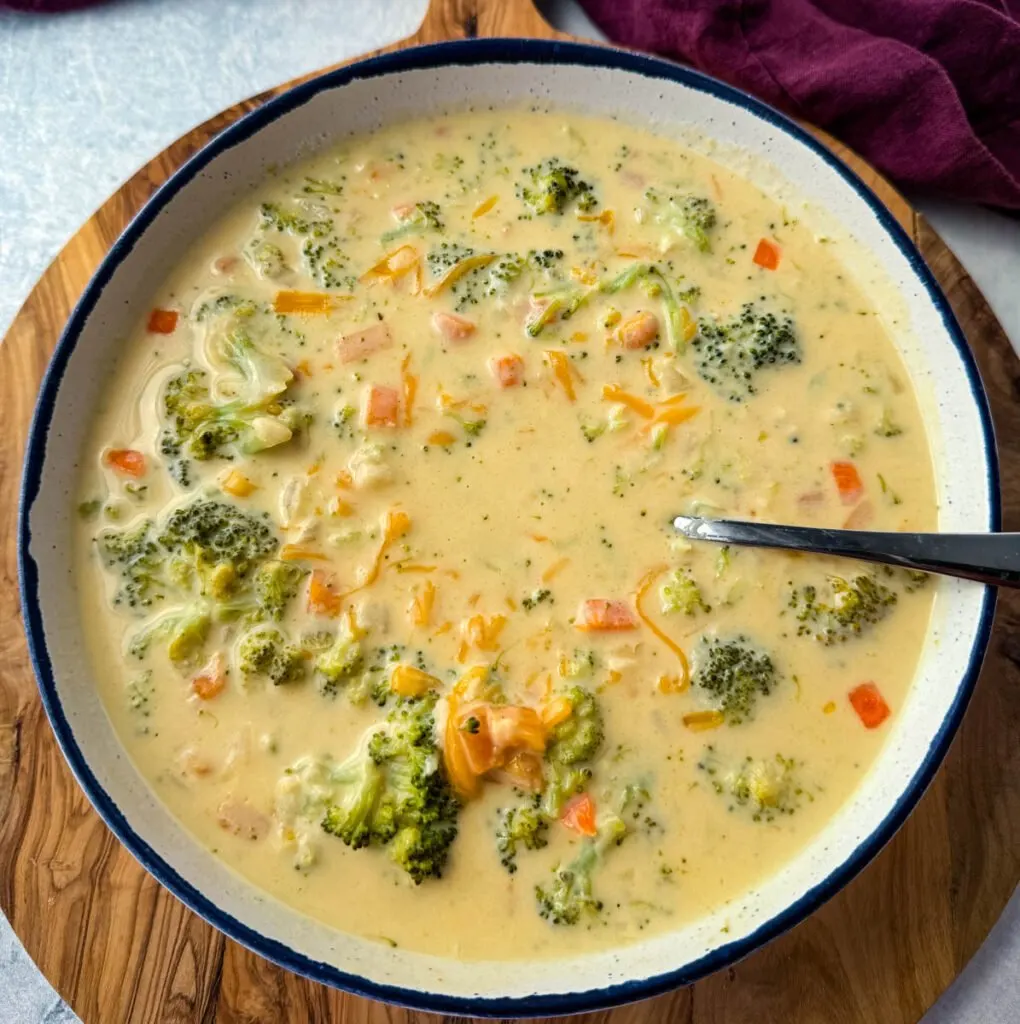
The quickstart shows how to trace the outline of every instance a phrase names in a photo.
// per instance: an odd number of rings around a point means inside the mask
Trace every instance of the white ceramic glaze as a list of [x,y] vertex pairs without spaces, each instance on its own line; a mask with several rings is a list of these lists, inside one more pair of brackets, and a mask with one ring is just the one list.
[[987,637],[994,598],[984,587],[961,582],[940,583],[934,618],[908,704],[896,718],[881,756],[850,803],[795,860],[744,898],[689,926],[615,951],[571,960],[541,961],[509,969],[500,963],[463,963],[402,951],[336,932],[268,898],[195,843],[162,806],[121,749],[90,678],[71,566],[71,521],[80,448],[120,345],[162,277],[209,222],[261,178],[266,168],[377,125],[449,108],[556,100],[592,114],[625,117],[704,149],[730,163],[840,241],[847,264],[863,283],[892,283],[884,314],[920,398],[935,458],[941,530],[984,531],[997,528],[996,469],[983,393],[957,327],[918,256],[855,180],[779,115],[716,82],[660,62],[583,46],[491,41],[439,46],[383,59],[315,81],[229,130],[155,198],[111,254],[69,325],[43,390],[26,464],[21,528],[23,607],[45,704],[68,759],[98,810],[146,867],[186,902],[234,937],[299,972],[367,994],[437,1010],[498,1015],[566,1012],[648,996],[724,965],[800,919],[848,880],[898,827],[930,779],[960,719]]

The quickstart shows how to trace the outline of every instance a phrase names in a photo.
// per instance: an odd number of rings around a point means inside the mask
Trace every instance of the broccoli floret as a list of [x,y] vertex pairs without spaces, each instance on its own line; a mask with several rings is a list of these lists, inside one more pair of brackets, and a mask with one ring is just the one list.
[[176,509],[166,522],[157,538],[159,544],[168,552],[208,565],[229,564],[238,577],[244,577],[252,566],[275,553],[278,542],[266,516],[252,515],[233,505],[213,500],[199,499]]
[[752,303],[746,303],[739,314],[723,321],[707,318],[700,318],[698,333],[692,341],[697,372],[722,395],[731,401],[740,402],[758,393],[758,374],[765,369],[801,363],[801,349],[791,317],[761,311]]
[[372,732],[348,761],[333,772],[333,780],[340,788],[327,808],[321,827],[355,849],[371,845],[388,845],[392,859],[418,884],[430,877],[440,877],[456,834],[460,803],[442,772],[440,752],[435,739],[434,710],[437,698],[434,694],[419,700],[402,701],[388,716],[382,728]]
[[631,830],[626,821],[637,819],[649,796],[643,786],[629,785],[621,792],[614,809],[599,814],[596,835],[584,841],[576,857],[566,866],[560,865],[553,869],[553,880],[547,885],[536,885],[535,894],[538,913],[554,925],[576,925],[583,919],[592,917],[602,910],[604,904],[593,893],[593,873],[603,862],[608,852],[622,844]]
[[305,670],[304,654],[300,648],[289,643],[280,631],[272,627],[260,627],[245,633],[238,646],[238,658],[241,671],[246,675],[265,675],[275,686],[295,681],[303,677]]
[[534,166],[523,169],[524,179],[516,185],[516,194],[534,215],[562,214],[570,204],[576,202],[577,208],[583,212],[592,211],[598,204],[592,185],[581,179],[579,170],[562,164],[557,158],[549,158]]
[[603,716],[596,696],[591,691],[579,686],[573,686],[565,695],[573,707],[570,716],[552,729],[546,752],[546,760],[563,765],[572,765],[591,760],[596,756],[604,738]]
[[108,569],[116,569],[121,577],[113,600],[115,604],[135,608],[147,608],[165,597],[162,570],[164,555],[153,536],[152,523],[147,519],[121,531],[105,530],[97,536],[96,541],[104,566]]
[[364,661],[362,645],[345,630],[341,630],[330,646],[319,655],[315,662],[315,668],[320,677],[320,691],[327,695],[335,695],[341,686],[351,683],[362,669]]
[[687,238],[702,252],[708,252],[711,248],[709,233],[717,224],[717,215],[713,204],[706,198],[688,194],[682,195],[666,195],[655,189],[648,189],[645,195],[655,209],[654,219],[658,223],[666,226]]
[[260,208],[260,226],[265,229],[300,235],[311,235],[315,237],[322,237],[331,233],[333,229],[333,223],[331,219],[310,220],[298,212],[286,208],[276,203],[263,203]]
[[147,658],[154,642],[165,643],[167,656],[177,667],[186,667],[196,663],[203,651],[211,628],[212,618],[208,604],[204,602],[196,602],[182,607],[168,610],[132,636],[128,649],[130,654],[139,659]]
[[748,756],[738,763],[729,765],[717,755],[714,746],[708,745],[697,767],[709,776],[712,787],[716,793],[733,800],[733,807],[748,808],[753,821],[771,822],[777,817],[795,813],[804,799],[814,799],[800,784],[798,762],[778,754],[771,758],[755,758]]
[[276,244],[266,241],[262,241],[255,244],[251,249],[251,260],[260,277],[272,279],[278,277],[288,269],[283,251]]
[[294,429],[288,425],[278,402],[249,404],[241,400],[217,404],[212,401],[205,372],[189,370],[169,379],[164,392],[164,412],[169,424],[162,433],[160,443],[161,451],[170,461],[170,471],[183,486],[187,486],[187,468],[182,456],[186,455],[201,461],[217,458],[232,458],[235,449],[247,453],[254,453],[290,441]]
[[693,683],[713,697],[729,724],[738,724],[752,716],[759,696],[768,696],[778,683],[778,674],[770,656],[754,647],[745,636],[740,635],[727,639],[712,637],[702,639],[697,650]]
[[868,573],[862,573],[847,579],[836,576],[828,577],[828,599],[823,599],[816,587],[812,585],[792,589],[788,604],[799,623],[797,635],[811,637],[827,646],[843,642],[860,634],[886,617],[898,600],[896,593]]
[[585,649],[575,648],[570,658],[561,657],[559,668],[560,676],[573,679],[590,677],[598,665],[598,658],[595,650],[589,648]]
[[710,613],[711,607],[705,602],[700,589],[686,569],[676,569],[660,588],[660,601],[663,614],[681,612],[688,616],[694,616],[700,612]]
[[302,256],[309,273],[321,288],[332,290],[341,290],[352,291],[356,283],[356,278],[350,271],[350,259],[343,251],[339,240],[334,234],[326,237],[306,239],[302,247]]
[[262,564],[253,576],[252,587],[257,604],[264,614],[275,621],[280,621],[290,600],[295,596],[306,571],[294,564],[273,560]]
[[511,874],[517,871],[516,859],[519,843],[529,850],[541,849],[547,845],[548,820],[533,802],[519,807],[503,809],[500,813],[496,837],[496,843],[502,866]]
[[441,233],[444,229],[440,207],[433,201],[417,202],[401,219],[397,227],[383,234],[381,240],[382,244],[388,244],[397,239],[410,235],[420,235],[429,232]]

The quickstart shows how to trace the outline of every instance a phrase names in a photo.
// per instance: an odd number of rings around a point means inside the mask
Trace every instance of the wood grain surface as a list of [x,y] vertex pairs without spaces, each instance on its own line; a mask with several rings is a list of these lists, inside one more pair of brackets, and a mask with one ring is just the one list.
[[[205,924],[150,878],[104,827],[63,762],[43,713],[27,656],[17,599],[15,529],[18,482],[30,416],[43,369],[70,310],[99,261],[133,214],[176,167],[224,127],[271,95],[267,92],[218,115],[169,147],[133,177],[77,233],[38,282],[0,347],[0,703],[0,905],[36,963],[86,1024],[153,1022],[238,1024],[335,1021],[344,1024],[440,1024],[440,1018],[371,1003],[304,981],[249,952]],[[966,963],[997,919],[1020,875],[1020,591],[1003,594],[988,658],[969,711],[945,765],[909,821],[868,869],[810,919],[738,965],[660,999],[576,1019],[589,1024],[915,1024]],[[990,395],[1002,459],[1006,529],[1020,529],[1020,362],[977,288],[934,231],[856,156],[826,139],[871,185],[912,235],[946,292],[972,346]],[[525,0],[435,0],[417,34],[394,47],[472,35],[556,36]]]

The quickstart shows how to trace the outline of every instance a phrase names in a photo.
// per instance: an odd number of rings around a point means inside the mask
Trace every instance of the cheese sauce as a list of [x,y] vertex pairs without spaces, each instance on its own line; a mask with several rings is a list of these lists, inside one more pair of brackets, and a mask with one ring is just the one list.
[[[82,480],[78,577],[98,688],[125,749],[161,799],[200,842],[272,896],[337,928],[413,949],[470,959],[572,954],[672,928],[739,898],[800,850],[850,796],[873,760],[912,681],[935,590],[918,579],[830,559],[692,545],[673,536],[670,517],[690,512],[835,527],[926,530],[937,522],[932,471],[918,405],[881,318],[840,264],[834,246],[733,172],[675,144],[614,122],[532,111],[455,114],[387,129],[278,172],[210,229],[154,297],[153,309],[129,339],[91,439]],[[407,848],[423,835],[414,808],[385,801],[403,762],[368,757],[365,738],[383,729],[392,745],[405,741],[388,716],[418,715],[430,707],[438,748],[418,763],[456,823],[409,868]],[[517,849],[505,837],[507,809],[514,809]],[[370,773],[382,790],[350,796]]]

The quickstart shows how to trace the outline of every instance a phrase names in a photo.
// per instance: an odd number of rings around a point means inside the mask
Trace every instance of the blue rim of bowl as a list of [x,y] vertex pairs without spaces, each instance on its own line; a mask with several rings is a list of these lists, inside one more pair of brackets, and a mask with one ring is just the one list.
[[248,927],[222,910],[175,871],[134,830],[91,771],[64,714],[53,675],[38,598],[38,570],[29,553],[31,509],[41,487],[46,443],[63,374],[81,331],[104,287],[163,206],[213,159],[318,94],[358,80],[414,70],[493,63],[549,63],[625,71],[679,83],[732,103],[799,141],[832,168],[860,196],[901,251],[941,317],[961,359],[981,421],[988,470],[990,531],[1001,529],[998,462],[989,407],[974,358],[943,293],[908,235],[864,182],[823,145],[786,116],[761,101],[707,75],[663,60],[588,44],[519,39],[474,39],[423,46],[365,59],[299,85],[233,123],[184,164],[145,204],[107,254],[73,311],[44,376],[27,443],[19,510],[18,537],[18,573],[29,651],[45,709],[61,749],[80,785],[110,829],[150,874],[198,915],[241,944],[299,975],[366,997],[431,1012],[490,1017],[528,1017],[585,1012],[645,999],[688,984],[737,961],[802,921],[859,873],[902,825],[939,768],[970,700],[990,635],[996,599],[995,589],[987,586],[968,665],[953,703],[918,770],[880,825],[826,878],[748,936],[712,950],[700,959],[655,976],[583,991],[503,998],[449,996],[373,982],[310,958]]

